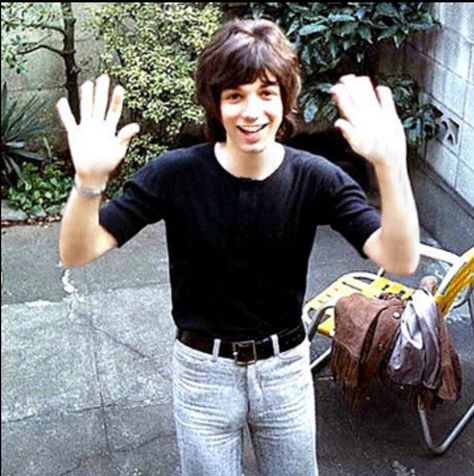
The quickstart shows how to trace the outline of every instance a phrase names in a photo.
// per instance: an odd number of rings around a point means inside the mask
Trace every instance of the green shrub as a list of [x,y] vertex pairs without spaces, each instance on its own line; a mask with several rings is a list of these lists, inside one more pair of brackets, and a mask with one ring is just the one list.
[[102,63],[101,72],[106,72],[125,88],[125,112],[124,123],[135,121],[140,124],[142,132],[134,139],[115,180],[131,175],[136,169],[158,153],[175,145],[179,135],[186,128],[200,126],[203,121],[203,112],[194,99],[194,74],[197,56],[209,40],[213,32],[220,26],[221,12],[218,4],[214,3],[107,3],[98,11],[91,12],[92,19],[86,26],[96,31],[97,38],[104,41],[104,52],[101,56]]
[[61,210],[70,192],[72,184],[72,179],[64,177],[61,171],[56,165],[50,163],[41,168],[31,163],[27,163],[22,166],[22,177],[16,186],[9,189],[7,193],[7,197],[12,206],[23,211],[29,216],[38,216],[44,213],[49,214],[58,214]]
[[42,161],[43,157],[39,154],[27,150],[27,142],[43,134],[49,130],[49,126],[41,123],[40,112],[45,103],[44,101],[38,103],[37,97],[33,97],[21,107],[17,108],[17,101],[11,101],[8,91],[7,84],[3,83],[2,87],[1,102],[1,157],[2,169],[1,173],[2,181],[2,185],[8,186],[13,186],[21,176],[21,171],[20,164],[26,161]]
[[414,79],[406,76],[392,76],[388,77],[378,76],[378,83],[389,86],[392,90],[397,107],[399,116],[405,129],[408,145],[413,149],[417,149],[425,139],[430,139],[434,137],[438,126],[435,121],[435,114],[433,105],[429,104],[420,104],[419,99],[419,89],[418,85]]
[[20,209],[30,217],[40,216],[45,214],[50,215],[59,214],[67,199],[72,186],[72,179],[65,176],[56,158],[51,155],[51,151],[45,139],[45,146],[47,150],[48,157],[44,162],[39,165],[31,163],[25,163],[21,165],[21,177],[15,186],[10,187],[7,191],[7,198],[13,208]]

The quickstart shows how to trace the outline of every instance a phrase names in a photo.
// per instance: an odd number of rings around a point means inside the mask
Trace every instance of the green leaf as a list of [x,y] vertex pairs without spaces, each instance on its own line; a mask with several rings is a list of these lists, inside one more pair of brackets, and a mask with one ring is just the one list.
[[[309,10],[310,9],[306,6],[302,5],[298,3],[288,3],[288,8],[292,11],[296,13],[307,13]],[[276,6],[279,4],[275,3],[273,4]]]
[[402,44],[403,44],[404,38],[403,34],[398,34],[394,36],[394,42],[397,49],[399,49]]
[[307,26],[302,27],[298,34],[301,36],[306,36],[311,34],[320,33],[325,31],[329,28],[328,27],[324,25],[315,23],[316,24],[305,25]]
[[367,13],[367,9],[366,7],[362,7],[358,9],[355,14],[355,16],[360,22],[365,16],[366,18]]
[[327,44],[332,58],[336,58],[338,54],[338,46],[332,37],[329,42]]
[[370,29],[367,25],[363,25],[358,29],[358,33],[360,37],[366,41],[371,44],[373,44],[372,35],[372,33]]
[[399,26],[393,26],[383,30],[381,34],[377,37],[378,41],[379,41],[386,38],[390,38],[394,36],[399,30],[400,29]]
[[328,20],[332,23],[349,22],[356,22],[355,18],[351,15],[345,14],[331,14],[328,16]]
[[316,86],[316,90],[325,93],[329,93],[330,89],[334,86],[333,85],[332,83],[318,83]]
[[393,3],[387,3],[384,2],[377,4],[376,9],[377,14],[384,16],[395,18],[400,18],[400,16],[399,12],[395,7]]
[[286,33],[287,35],[288,37],[298,29],[300,25],[300,20],[295,18]]
[[305,106],[304,111],[304,119],[306,123],[311,123],[313,120],[318,110],[318,106],[315,99],[311,98],[307,103]]

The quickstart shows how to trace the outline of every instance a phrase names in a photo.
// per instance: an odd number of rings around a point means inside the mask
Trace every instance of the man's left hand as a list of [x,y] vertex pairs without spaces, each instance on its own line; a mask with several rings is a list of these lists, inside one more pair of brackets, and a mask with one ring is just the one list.
[[339,83],[332,87],[330,91],[342,117],[336,121],[335,125],[342,133],[344,137],[356,153],[364,157],[376,167],[381,166],[398,166],[406,160],[406,140],[403,126],[398,116],[390,88],[383,86],[373,87],[370,78],[348,75],[340,78]]

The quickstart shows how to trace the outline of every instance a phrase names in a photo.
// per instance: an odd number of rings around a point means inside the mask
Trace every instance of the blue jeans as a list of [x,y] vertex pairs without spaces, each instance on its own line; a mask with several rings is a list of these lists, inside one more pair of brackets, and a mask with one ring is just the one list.
[[262,476],[317,476],[315,406],[313,382],[309,364],[309,343],[307,339],[292,349],[279,353],[276,338],[272,337],[276,355],[247,366],[239,366],[231,358],[217,357],[219,341],[215,341],[214,356],[189,347],[176,340],[173,355],[173,393],[175,421],[183,476],[242,476],[242,442],[244,425],[248,423],[259,471]]

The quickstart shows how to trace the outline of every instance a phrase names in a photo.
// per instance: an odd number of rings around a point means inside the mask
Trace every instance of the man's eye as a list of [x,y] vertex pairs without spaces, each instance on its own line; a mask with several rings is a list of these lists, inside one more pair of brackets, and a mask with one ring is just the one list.
[[236,93],[232,94],[231,94],[228,96],[227,97],[228,100],[236,100],[240,98],[240,95]]
[[269,90],[265,91],[263,91],[263,95],[267,97],[273,96],[275,93],[273,91]]

